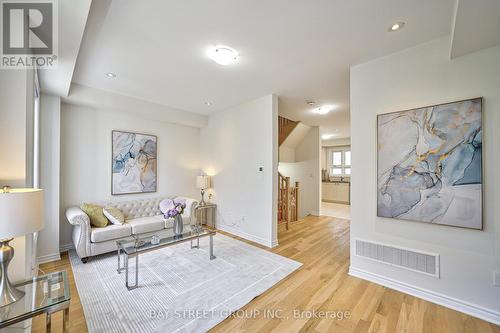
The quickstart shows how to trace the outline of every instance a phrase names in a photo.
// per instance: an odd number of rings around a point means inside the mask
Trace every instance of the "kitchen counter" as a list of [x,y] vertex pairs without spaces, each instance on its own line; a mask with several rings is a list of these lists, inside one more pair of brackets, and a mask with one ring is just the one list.
[[350,181],[322,181],[322,201],[346,204],[350,204]]
[[346,184],[350,184],[350,181],[323,181],[323,183],[328,183],[326,184],[331,183],[335,183]]

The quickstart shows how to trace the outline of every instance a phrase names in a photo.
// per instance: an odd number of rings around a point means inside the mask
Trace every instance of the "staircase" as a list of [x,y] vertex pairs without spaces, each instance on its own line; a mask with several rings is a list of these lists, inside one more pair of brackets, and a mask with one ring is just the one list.
[[278,130],[279,128],[278,142],[280,147],[286,139],[299,123],[298,121],[293,121],[289,119],[279,116],[278,117]]
[[[278,190],[278,225],[285,224],[287,231],[289,228],[289,223],[298,220],[298,210],[299,182],[295,182],[295,186],[291,186],[290,177],[285,177],[278,171],[279,192]],[[278,118],[279,136],[279,145],[280,147],[297,126],[301,122],[295,121],[279,116]]]
[[290,177],[285,177],[280,173],[278,172],[279,185],[278,198],[278,224],[285,224],[287,231],[289,228],[289,222],[297,221],[298,217],[298,204],[299,186],[299,182],[295,182],[295,186],[290,186]]

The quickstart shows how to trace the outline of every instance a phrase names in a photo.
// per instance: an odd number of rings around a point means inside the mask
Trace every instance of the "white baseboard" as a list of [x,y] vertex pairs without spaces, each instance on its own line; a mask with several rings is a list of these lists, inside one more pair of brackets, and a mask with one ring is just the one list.
[[257,236],[252,235],[237,229],[224,225],[217,225],[216,228],[222,231],[224,231],[234,235],[248,240],[262,245],[271,248],[277,245],[277,240],[275,241],[270,241]]
[[65,252],[70,250],[74,248],[73,244],[71,243],[67,244],[65,244],[60,246],[60,252]]
[[273,248],[278,246],[279,244],[278,240],[276,239],[274,240],[273,240],[271,245],[273,245],[271,247]]
[[60,254],[61,253],[55,253],[53,254],[52,254],[41,256],[37,258],[37,264],[41,264],[54,261],[57,261],[61,259]]
[[475,317],[479,318],[497,325],[500,325],[500,312],[477,305],[448,296],[411,285],[383,276],[353,267],[349,267],[349,275],[364,279],[401,292],[432,302]]
[[315,216],[321,216],[321,208],[320,210],[316,210],[310,211],[310,215]]

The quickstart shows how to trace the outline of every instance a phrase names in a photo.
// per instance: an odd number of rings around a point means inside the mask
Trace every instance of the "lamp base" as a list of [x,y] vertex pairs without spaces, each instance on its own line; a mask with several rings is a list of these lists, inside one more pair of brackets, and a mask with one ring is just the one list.
[[14,288],[11,283],[8,276],[8,266],[14,255],[14,250],[9,244],[12,238],[8,239],[0,240],[0,302],[0,308],[11,304],[17,301],[23,297],[25,293],[21,291]]
[[206,203],[204,199],[205,190],[203,188],[201,191],[201,200],[199,204],[201,206],[205,206],[206,204]]

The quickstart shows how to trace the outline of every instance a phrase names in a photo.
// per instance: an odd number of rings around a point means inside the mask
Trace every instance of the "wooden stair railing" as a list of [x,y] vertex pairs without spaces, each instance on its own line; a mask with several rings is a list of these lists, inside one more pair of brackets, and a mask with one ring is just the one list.
[[286,139],[299,123],[298,121],[293,121],[289,119],[285,118],[281,116],[278,116],[278,130],[279,128],[278,142],[280,147],[282,144]]
[[290,177],[286,177],[278,172],[279,191],[278,194],[278,224],[282,224],[285,223],[287,231],[289,228],[289,223],[298,220],[298,210],[299,188],[299,182],[295,182],[295,186],[293,187],[290,186]]

